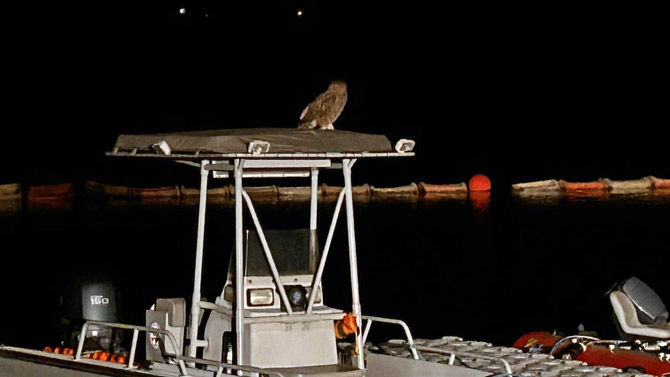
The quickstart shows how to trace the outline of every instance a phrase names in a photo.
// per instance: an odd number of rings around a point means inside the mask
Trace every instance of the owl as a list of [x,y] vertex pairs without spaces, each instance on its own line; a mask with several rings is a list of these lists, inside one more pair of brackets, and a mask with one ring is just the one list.
[[300,119],[298,129],[321,129],[334,130],[333,123],[337,120],[343,109],[347,101],[347,85],[344,81],[334,80],[330,84],[326,92],[321,94],[303,110]]

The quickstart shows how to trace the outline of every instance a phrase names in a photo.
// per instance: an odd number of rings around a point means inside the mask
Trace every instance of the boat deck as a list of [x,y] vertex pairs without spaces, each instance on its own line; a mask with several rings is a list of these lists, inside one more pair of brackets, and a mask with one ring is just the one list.
[[[582,361],[557,359],[546,354],[534,353],[525,353],[516,348],[500,346],[494,346],[489,343],[477,341],[466,341],[461,338],[448,336],[437,339],[415,339],[414,343],[421,354],[423,360],[447,364],[460,365],[497,374],[506,374],[508,366],[514,376],[531,377],[628,377],[637,376],[654,377],[646,374],[627,372],[612,367],[588,365]],[[371,350],[377,349],[390,355],[398,357],[412,358],[412,354],[407,347],[405,341],[397,340],[371,347]]]

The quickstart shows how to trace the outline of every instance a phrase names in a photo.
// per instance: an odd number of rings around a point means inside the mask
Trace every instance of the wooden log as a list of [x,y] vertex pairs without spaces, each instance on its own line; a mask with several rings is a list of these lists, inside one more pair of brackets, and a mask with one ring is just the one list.
[[382,199],[380,200],[389,199],[402,199],[417,198],[419,195],[419,191],[417,183],[412,182],[410,185],[397,187],[383,188],[378,188],[371,186],[372,198],[373,200]]
[[324,183],[323,182],[320,186],[321,192],[323,196],[338,196],[343,187],[335,186],[330,186]]
[[651,191],[650,196],[652,198],[660,202],[666,203],[670,203],[670,188],[659,188]]
[[[358,186],[352,186],[352,193],[355,200],[357,197],[362,198],[369,198],[371,194],[371,186],[367,184],[365,184]],[[320,191],[323,196],[338,196],[343,188],[339,186],[329,186],[324,183],[320,187]]]
[[180,196],[180,190],[178,186],[170,186],[154,188],[140,188],[120,186],[110,185],[91,181],[87,181],[85,184],[87,194],[95,196],[123,197],[130,198],[155,198],[178,197]]
[[74,187],[70,182],[65,184],[37,186],[30,186],[28,194],[28,202],[37,201],[54,201],[71,199],[74,195]]
[[[228,185],[223,187],[208,189],[207,194],[208,198],[211,197],[226,197],[230,196],[229,189]],[[200,189],[195,189],[184,187],[186,186],[181,186],[180,193],[182,197],[198,197],[200,193]]]
[[19,183],[14,183],[12,184],[4,184],[0,185],[0,201],[6,201],[21,200],[22,196],[21,188]]
[[648,176],[650,177],[646,177],[652,182],[652,187],[655,189],[670,189],[670,179],[660,179],[653,176]]
[[418,186],[419,192],[422,196],[430,195],[433,196],[452,196],[455,194],[467,194],[468,190],[467,184],[463,182],[455,184],[430,184],[422,182],[419,182]]
[[[311,187],[307,186],[303,186],[301,187],[278,187],[278,196],[280,199],[285,198],[298,199],[296,198],[309,199],[311,196]],[[319,192],[317,195],[320,195],[320,187]]]
[[516,196],[523,199],[531,199],[538,203],[548,203],[550,198],[559,198],[564,194],[558,181],[553,179],[547,180],[514,184],[512,187],[512,193]]
[[243,187],[251,199],[254,200],[272,201],[277,199],[279,195],[279,191],[277,186],[273,185],[269,186]]
[[536,192],[540,192],[544,191],[547,192],[560,191],[561,187],[558,181],[554,179],[550,179],[552,180],[547,180],[513,184],[511,189],[516,192],[532,191]]
[[652,182],[653,181],[646,177],[638,180],[615,181],[607,178],[601,179],[611,193],[616,195],[617,194],[625,195],[628,194],[636,194],[649,192],[652,188]]
[[21,210],[22,205],[22,201],[20,200],[2,200],[0,197],[0,215],[11,215],[19,213]]
[[584,192],[588,191],[590,192],[594,191],[601,192],[607,190],[607,187],[601,180],[589,182],[569,182],[564,180],[560,180],[559,183],[562,189],[568,192]]

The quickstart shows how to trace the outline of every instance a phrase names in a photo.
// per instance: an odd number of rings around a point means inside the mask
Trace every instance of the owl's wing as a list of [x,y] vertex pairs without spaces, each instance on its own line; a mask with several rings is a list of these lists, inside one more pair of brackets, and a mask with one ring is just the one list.
[[[300,125],[307,124],[316,121],[329,111],[336,104],[337,100],[337,95],[334,93],[328,91],[321,94],[304,109],[300,117]],[[312,128],[316,126],[315,123]]]

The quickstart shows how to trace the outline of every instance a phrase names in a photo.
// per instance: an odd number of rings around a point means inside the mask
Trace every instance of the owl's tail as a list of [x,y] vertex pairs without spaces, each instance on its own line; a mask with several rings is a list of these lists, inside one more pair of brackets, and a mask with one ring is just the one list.
[[315,128],[316,126],[316,122],[315,120],[309,121],[305,121],[301,120],[299,123],[298,129],[310,130]]

